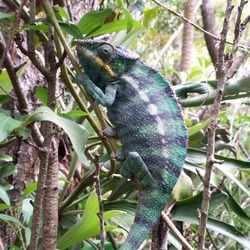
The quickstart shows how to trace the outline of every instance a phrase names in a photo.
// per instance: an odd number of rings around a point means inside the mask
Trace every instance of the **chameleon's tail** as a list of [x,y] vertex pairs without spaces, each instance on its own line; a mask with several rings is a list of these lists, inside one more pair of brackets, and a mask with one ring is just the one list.
[[120,250],[137,250],[140,246],[151,232],[154,226],[158,220],[161,212],[164,208],[169,198],[169,194],[165,191],[160,192],[158,188],[158,190],[153,190],[142,192],[139,202],[137,206],[136,215],[135,219],[127,238]]

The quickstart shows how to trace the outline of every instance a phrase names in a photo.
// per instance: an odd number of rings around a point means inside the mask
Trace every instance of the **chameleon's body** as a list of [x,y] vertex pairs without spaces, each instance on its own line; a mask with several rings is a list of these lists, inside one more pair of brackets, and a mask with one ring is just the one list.
[[140,199],[137,208],[134,223],[126,240],[121,249],[126,250],[134,250],[138,248],[148,236],[159,217],[161,212],[164,208],[177,181],[185,160],[187,143],[187,136],[186,129],[179,106],[176,100],[173,92],[166,80],[155,70],[142,63],[137,55],[121,47],[116,47],[103,41],[96,41],[87,40],[83,41],[78,41],[77,46],[78,58],[90,80],[82,79],[78,77],[78,81],[82,83],[96,101],[108,108],[108,116],[117,131],[118,136],[122,143],[126,159],[121,170],[121,174],[126,178],[130,178],[134,175],[140,186]]

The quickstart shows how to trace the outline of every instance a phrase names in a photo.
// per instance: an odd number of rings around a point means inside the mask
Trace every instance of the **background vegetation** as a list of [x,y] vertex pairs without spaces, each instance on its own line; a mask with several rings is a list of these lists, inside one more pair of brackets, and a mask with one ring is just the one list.
[[[120,147],[119,142],[101,137],[101,130],[108,125],[105,108],[97,106],[82,87],[74,84],[74,75],[82,72],[76,60],[74,44],[75,39],[98,38],[104,39],[116,45],[122,45],[138,53],[144,62],[159,70],[173,86],[182,106],[189,135],[189,147],[183,173],[165,212],[175,223],[174,229],[165,218],[166,225],[160,222],[153,231],[151,240],[145,245],[145,249],[181,249],[185,243],[185,249],[249,249],[250,203],[249,175],[250,143],[249,103],[250,88],[249,53],[250,41],[249,37],[250,5],[247,1],[219,1],[215,0],[163,1],[159,2],[146,0],[130,1],[105,1],[47,0],[2,0],[0,16],[1,33],[0,40],[0,142],[0,249],[105,249],[117,249],[122,244],[133,221],[138,193],[132,183],[121,178],[119,174],[119,163],[110,160],[109,155]],[[177,229],[184,235],[185,241],[176,233]],[[161,238],[156,232],[161,229]]]

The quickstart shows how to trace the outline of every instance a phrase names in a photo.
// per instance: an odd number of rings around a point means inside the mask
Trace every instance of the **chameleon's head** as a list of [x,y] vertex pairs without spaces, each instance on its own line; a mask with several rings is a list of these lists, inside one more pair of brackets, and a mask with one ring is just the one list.
[[77,40],[77,45],[76,47],[79,60],[86,73],[93,82],[101,87],[108,82],[116,80],[118,77],[127,72],[131,69],[138,59],[139,57],[138,55],[133,53],[122,47],[114,46],[104,41],[98,40]]

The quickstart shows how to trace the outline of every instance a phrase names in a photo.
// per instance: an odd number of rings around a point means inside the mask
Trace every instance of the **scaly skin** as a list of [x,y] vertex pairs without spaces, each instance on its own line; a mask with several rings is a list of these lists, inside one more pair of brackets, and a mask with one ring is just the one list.
[[140,188],[139,202],[137,208],[134,223],[126,240],[121,249],[124,250],[133,250],[138,249],[145,239],[146,239],[159,218],[161,212],[164,208],[177,181],[185,160],[187,144],[187,134],[185,124],[178,104],[171,88],[164,78],[155,70],[142,63],[137,55],[121,47],[116,47],[103,41],[98,41],[86,40],[77,42],[77,51],[79,60],[89,78],[88,80],[85,76],[78,76],[78,82],[82,83],[96,101],[104,106],[108,108],[108,116],[117,131],[118,136],[121,141],[126,158],[121,170],[122,177],[128,178],[135,177],[139,184]]

